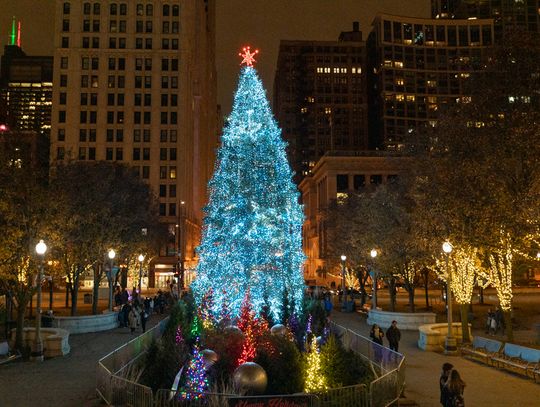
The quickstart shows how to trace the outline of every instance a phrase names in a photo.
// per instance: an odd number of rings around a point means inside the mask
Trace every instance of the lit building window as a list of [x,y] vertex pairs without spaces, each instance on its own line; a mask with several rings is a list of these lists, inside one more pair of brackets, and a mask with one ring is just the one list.
[[402,101],[404,100],[404,95],[402,94],[396,94],[396,100],[401,102]]
[[399,68],[403,68],[403,62],[399,61],[395,61],[394,64],[395,67]]
[[436,87],[437,83],[435,80],[429,80],[426,82],[428,87],[432,88]]
[[415,101],[415,95],[408,95],[407,94],[406,99],[408,102],[412,102]]
[[401,86],[405,85],[404,84],[404,82],[403,78],[396,78],[395,83],[396,81],[396,85]]

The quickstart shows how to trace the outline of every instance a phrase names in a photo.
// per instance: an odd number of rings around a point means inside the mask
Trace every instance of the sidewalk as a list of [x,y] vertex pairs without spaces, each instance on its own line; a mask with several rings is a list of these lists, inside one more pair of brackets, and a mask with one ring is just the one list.
[[[133,339],[136,335],[131,335],[129,328],[118,328],[113,330],[86,334],[70,335],[69,341],[72,351],[65,357],[47,359],[42,363],[28,362],[15,362],[0,367],[0,406],[19,407],[39,406],[70,407],[100,406],[100,401],[96,396],[96,370],[98,360],[123,344]],[[147,323],[147,329],[151,328],[165,316],[154,314]]]
[[[494,407],[531,407],[539,405],[540,395],[540,384],[535,384],[533,380],[522,377],[457,356],[448,357],[441,353],[425,352],[417,348],[418,333],[414,331],[403,331],[399,351],[405,355],[406,386],[405,395],[407,400],[413,400],[418,405],[424,407],[439,407],[439,387],[438,383],[441,367],[444,362],[451,362],[460,373],[467,385],[464,393],[467,406],[481,407],[485,406]],[[334,311],[331,317],[333,321],[354,331],[369,338],[369,327],[362,316],[357,313],[343,313]]]

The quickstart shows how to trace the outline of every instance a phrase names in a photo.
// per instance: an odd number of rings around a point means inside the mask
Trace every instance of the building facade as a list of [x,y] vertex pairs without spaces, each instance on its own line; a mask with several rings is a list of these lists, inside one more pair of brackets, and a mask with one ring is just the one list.
[[288,143],[288,151],[289,161],[295,173],[295,183],[300,182],[303,177],[309,175],[319,158],[329,151],[355,151],[367,149],[368,145],[366,63],[366,49],[358,23],[354,23],[352,31],[342,32],[337,41],[281,41],[274,83],[274,112],[283,132],[283,137]]
[[402,156],[395,152],[371,151],[357,152],[327,152],[316,164],[309,175],[303,179],[299,186],[304,206],[305,221],[303,227],[303,250],[307,258],[304,268],[304,275],[307,285],[339,286],[340,277],[339,270],[334,270],[328,265],[327,242],[327,230],[324,218],[324,213],[337,198],[344,198],[349,194],[362,192],[368,186],[374,186],[387,183],[403,174],[409,169],[408,158]]
[[540,0],[431,0],[431,13],[433,18],[477,19],[483,19],[492,18],[494,21],[494,31],[496,40],[502,39],[506,30],[513,28],[519,28],[526,31],[537,32],[540,30]]
[[68,160],[104,160],[127,164],[133,167],[152,188],[159,201],[160,220],[169,226],[170,241],[153,261],[149,280],[150,286],[165,287],[172,279],[172,274],[185,264],[187,271],[194,266],[202,219],[202,207],[206,200],[206,185],[213,169],[217,118],[215,56],[215,2],[211,0],[148,0],[130,1],[114,0],[88,1],[78,0],[64,1],[56,0],[55,29],[54,82],[51,145],[51,164]]
[[481,71],[494,43],[493,19],[456,20],[448,19],[425,19],[378,14],[374,20],[373,29],[368,38],[370,83],[370,133],[375,144],[386,150],[403,150],[414,140],[415,132],[420,131],[428,126],[435,126],[438,115],[449,103],[467,103],[469,99],[465,87],[465,81],[474,72]]
[[34,132],[47,138],[49,137],[51,126],[53,58],[45,56],[28,56],[18,44],[5,45],[4,53],[0,59],[0,98],[2,102],[0,107],[3,111],[0,116],[5,124],[14,131],[29,132]]

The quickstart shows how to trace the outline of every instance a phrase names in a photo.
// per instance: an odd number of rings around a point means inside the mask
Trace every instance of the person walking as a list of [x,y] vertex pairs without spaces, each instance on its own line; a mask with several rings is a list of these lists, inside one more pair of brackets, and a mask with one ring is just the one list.
[[131,333],[132,334],[134,333],[137,328],[139,324],[139,315],[137,309],[134,305],[132,305],[128,315],[129,325]]
[[384,335],[383,331],[377,324],[373,324],[373,325],[370,332],[370,336],[372,339],[372,341],[380,345],[383,345],[383,339]]
[[147,332],[146,331],[146,323],[148,318],[148,314],[146,308],[143,307],[140,312],[140,318],[142,330],[143,333]]
[[449,363],[444,363],[442,366],[442,371],[440,377],[439,383],[440,391],[440,402],[442,406],[446,407],[447,394],[447,390],[445,386],[447,381],[453,368],[453,365]]
[[457,370],[452,369],[449,376],[448,380],[445,384],[446,394],[446,402],[445,407],[464,407],[464,398],[463,396],[465,385],[464,381],[461,378]]
[[325,296],[324,301],[324,306],[326,313],[327,317],[330,316],[333,306],[330,295],[328,292]]
[[380,362],[382,360],[383,340],[384,335],[383,331],[377,324],[373,324],[370,332],[370,336],[373,342],[374,342],[373,347],[374,357],[376,362]]
[[387,329],[386,333],[387,341],[388,339],[390,349],[396,352],[398,352],[399,342],[401,338],[401,333],[398,327],[397,326],[397,321],[393,320],[390,327]]

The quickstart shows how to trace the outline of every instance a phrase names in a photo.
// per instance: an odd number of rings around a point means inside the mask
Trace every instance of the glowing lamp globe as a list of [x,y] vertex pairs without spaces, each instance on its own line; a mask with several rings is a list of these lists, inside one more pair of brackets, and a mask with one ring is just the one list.
[[138,257],[139,262],[143,262],[145,257],[144,255],[140,254]]
[[110,249],[108,253],[109,260],[110,258],[111,260],[115,258],[116,254],[114,250],[112,249]]
[[376,249],[372,249],[370,252],[371,257],[373,258],[377,257],[378,253]]
[[46,252],[47,250],[47,246],[42,239],[36,245],[35,249],[37,254],[41,256],[43,256]]
[[449,242],[447,241],[443,243],[442,248],[444,252],[444,253],[448,254],[452,252],[453,248],[452,244]]

